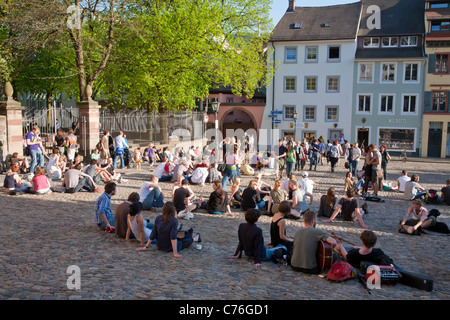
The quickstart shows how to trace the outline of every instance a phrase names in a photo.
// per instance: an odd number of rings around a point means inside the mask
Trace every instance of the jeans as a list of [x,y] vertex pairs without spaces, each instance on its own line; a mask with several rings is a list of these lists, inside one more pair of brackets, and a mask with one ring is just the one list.
[[232,183],[233,182],[235,177],[239,175],[237,173],[236,171],[238,170],[233,170],[227,167],[225,170],[222,181],[222,188],[224,191],[226,187],[229,179],[231,178]]
[[272,257],[274,251],[281,248],[285,249],[287,252],[287,248],[283,245],[280,244],[275,247],[271,249],[265,246],[265,258],[264,256],[262,260],[265,261],[270,261]]
[[362,188],[364,184],[365,180],[364,182],[364,179],[360,179],[355,186],[358,190]]
[[338,160],[338,158],[336,158],[330,157],[331,167],[332,172],[334,172],[334,170],[336,167]]
[[160,182],[171,181],[173,176],[173,173],[169,175],[164,175],[160,177],[162,178],[159,178],[159,180]]
[[164,204],[163,198],[160,191],[158,189],[154,188],[152,190],[147,196],[143,202],[143,206],[144,210],[148,210],[154,207],[158,208],[163,206]]
[[124,168],[124,157],[123,153],[119,155],[120,154],[115,153],[114,157],[113,166],[115,168],[117,168],[117,160],[120,155],[121,167],[122,168]]
[[263,199],[262,201],[256,204],[257,208],[260,210],[262,210],[266,205],[266,203]]
[[312,170],[313,163],[315,165],[315,169],[317,169],[318,159],[318,152],[311,152],[310,157],[310,170]]
[[193,242],[193,230],[191,227],[189,230],[185,231],[185,235],[183,239],[178,238],[177,241],[177,250],[178,252],[190,246]]
[[356,176],[357,172],[358,162],[359,164],[359,159],[355,160],[350,161],[350,171],[352,172],[353,176]]
[[44,167],[44,158],[43,153],[41,149],[37,149],[39,150],[30,150],[31,158],[31,160],[30,173],[34,174],[37,166]]
[[82,177],[84,178],[80,179],[76,187],[74,188],[68,188],[66,191],[66,193],[76,193],[80,191],[81,189],[85,189],[91,192],[92,192],[96,189],[95,188],[91,180],[87,177]]
[[420,191],[416,193],[416,195],[410,200],[420,199],[421,197],[426,195],[427,193],[427,191]]
[[[109,223],[109,224],[111,227],[115,227],[115,215],[113,214],[110,216],[108,216],[106,217]],[[104,231],[105,229],[106,231],[106,224],[103,220],[99,225],[98,223],[99,228]]]
[[290,176],[293,172],[294,167],[295,163],[295,162],[286,161],[286,174],[289,179]]
[[24,181],[22,187],[15,187],[15,189],[16,191],[25,192],[29,190],[29,188],[32,188],[32,184],[26,181]]

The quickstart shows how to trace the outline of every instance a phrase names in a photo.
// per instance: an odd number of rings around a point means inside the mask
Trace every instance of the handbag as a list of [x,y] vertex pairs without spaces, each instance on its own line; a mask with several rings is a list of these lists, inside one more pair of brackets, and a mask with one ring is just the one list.
[[222,173],[224,173],[226,168],[226,164],[224,163],[219,163],[217,166],[217,170]]

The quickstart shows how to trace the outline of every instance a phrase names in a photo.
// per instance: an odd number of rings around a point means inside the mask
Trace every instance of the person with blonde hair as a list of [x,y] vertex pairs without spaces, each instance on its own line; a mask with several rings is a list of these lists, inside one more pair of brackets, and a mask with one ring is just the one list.
[[282,187],[282,181],[279,179],[277,179],[272,190],[270,192],[268,203],[268,208],[270,213],[274,215],[277,214],[279,205],[284,201],[288,200],[288,193]]
[[240,207],[240,204],[242,200],[242,192],[240,186],[241,177],[235,177],[232,184],[231,189],[229,200],[229,203],[230,207]]

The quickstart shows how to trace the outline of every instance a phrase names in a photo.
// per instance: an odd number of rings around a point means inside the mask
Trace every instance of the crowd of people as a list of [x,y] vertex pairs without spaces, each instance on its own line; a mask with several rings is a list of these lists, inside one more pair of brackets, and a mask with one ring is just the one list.
[[[88,159],[83,159],[77,152],[77,138],[71,129],[65,138],[60,128],[55,138],[51,154],[47,154],[39,137],[39,128],[35,125],[26,137],[26,143],[31,162],[14,154],[2,189],[13,194],[24,192],[43,194],[51,191],[74,193],[84,190],[91,192],[100,192],[98,185],[104,182],[104,191],[98,198],[95,205],[96,224],[102,231],[115,233],[127,241],[137,240],[140,244],[136,251],[147,250],[154,242],[159,250],[172,252],[175,257],[182,258],[180,251],[201,240],[199,232],[194,236],[193,229],[183,230],[177,220],[193,218],[192,212],[202,211],[211,214],[227,214],[233,216],[232,208],[245,212],[245,222],[239,226],[237,250],[230,258],[240,258],[243,251],[246,256],[254,258],[254,267],[260,267],[263,261],[273,260],[273,256],[281,252],[286,261],[294,270],[309,273],[319,272],[316,256],[318,241],[328,242],[339,257],[352,263],[383,252],[374,248],[376,242],[376,235],[363,220],[368,213],[367,203],[361,201],[369,196],[378,195],[387,177],[387,164],[390,159],[385,146],[378,148],[374,143],[361,150],[356,142],[351,145],[345,140],[328,140],[326,145],[322,138],[312,140],[310,145],[306,140],[296,142],[287,138],[279,140],[277,155],[268,150],[263,156],[259,152],[250,160],[248,154],[250,147],[247,136],[241,142],[235,137],[224,139],[219,146],[222,151],[220,159],[214,143],[208,143],[204,149],[193,146],[187,150],[164,148],[156,148],[153,143],[144,148],[138,147],[132,151],[124,133],[120,132],[114,139],[107,129]],[[389,186],[389,190],[403,193],[403,199],[413,201],[399,227],[408,226],[411,233],[431,227],[436,223],[436,219],[430,218],[421,200],[429,193],[419,183],[419,175],[413,174],[410,178],[404,169],[394,185]],[[309,176],[307,162],[310,171],[317,170],[317,166],[330,163],[332,173],[341,159],[348,170],[343,180],[345,197],[338,199],[335,188],[329,188],[326,194],[321,196],[318,214],[311,210],[312,203],[320,198],[314,193],[315,183]],[[324,217],[323,223],[330,223],[338,219],[358,223],[365,230],[361,235],[362,247],[357,249],[345,247],[338,240],[316,227],[318,217]],[[151,177],[141,185],[139,192],[132,192],[124,203],[120,204],[113,213],[111,209],[111,199],[116,193],[118,183],[124,182],[123,175],[115,170],[133,166],[140,171],[144,165],[151,171]],[[261,215],[271,216],[269,245],[264,242],[262,231],[256,224]],[[285,219],[303,219],[304,227],[297,231],[294,238],[287,236]],[[254,173],[246,187],[241,186],[241,169],[250,163]],[[263,174],[272,161],[278,173],[274,182],[268,182]],[[212,186],[207,200],[194,192],[192,186],[197,185],[203,189],[208,182]],[[450,205],[450,178],[440,192],[442,203]],[[143,210],[160,213],[153,222],[143,218]],[[172,184],[170,195],[165,195],[161,186],[163,182]],[[31,181],[21,176],[20,172],[31,174]],[[49,181],[62,181],[52,189]],[[48,157],[47,167],[44,162],[44,157]],[[373,191],[372,195],[368,193],[370,187]]]

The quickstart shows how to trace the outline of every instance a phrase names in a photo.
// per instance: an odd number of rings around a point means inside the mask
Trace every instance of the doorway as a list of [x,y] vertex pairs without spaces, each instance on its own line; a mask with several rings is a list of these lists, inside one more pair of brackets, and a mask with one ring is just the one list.
[[369,136],[369,129],[363,128],[362,129],[358,129],[357,134],[357,140],[359,147],[360,148],[362,149],[368,146]]
[[428,152],[427,156],[430,157],[439,157],[441,156],[442,134],[442,122],[430,122],[429,125],[428,146]]

